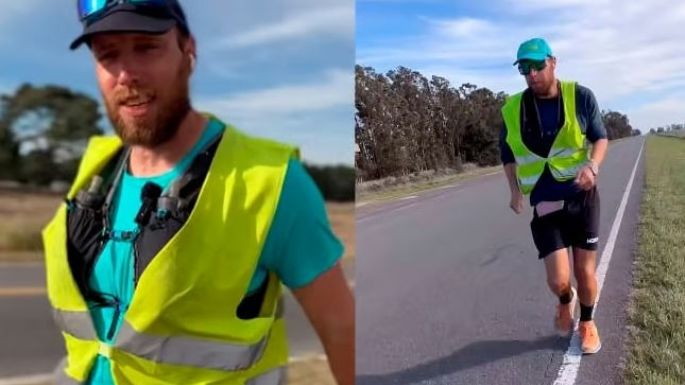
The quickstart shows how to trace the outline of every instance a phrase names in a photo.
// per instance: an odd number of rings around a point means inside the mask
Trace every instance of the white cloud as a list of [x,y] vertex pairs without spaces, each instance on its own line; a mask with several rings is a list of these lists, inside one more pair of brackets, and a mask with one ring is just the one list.
[[496,30],[496,26],[487,20],[468,17],[460,18],[455,20],[445,21],[437,20],[432,22],[439,32],[457,38],[474,38],[485,33],[490,33]]
[[319,34],[329,34],[346,37],[353,38],[354,28],[354,6],[337,6],[335,7],[314,9],[304,12],[298,12],[287,16],[278,22],[262,25],[250,30],[220,39],[210,45],[211,49],[235,49],[275,43],[287,40],[296,39],[306,36],[315,36]]
[[655,128],[660,126],[664,126],[676,123],[685,123],[685,113],[683,106],[685,103],[685,94],[683,97],[669,96],[663,99],[643,105],[635,110],[628,111],[628,115],[632,126],[640,129],[643,133],[648,132],[650,128]]
[[308,161],[319,163],[341,163],[351,164],[353,160],[353,123],[354,77],[352,69],[348,70],[337,69],[332,70],[310,82],[302,84],[289,84],[261,90],[233,94],[225,97],[201,98],[194,103],[199,110],[212,113],[225,121],[254,134],[288,142],[301,146],[303,157]]
[[323,110],[339,106],[351,106],[354,99],[354,87],[353,70],[338,70],[328,71],[325,79],[313,81],[305,84],[290,84],[262,90],[234,94],[230,96],[198,101],[198,106],[208,110],[224,111],[229,114],[242,116],[254,114],[288,114]]
[[553,9],[566,9],[578,7],[591,6],[601,7],[610,4],[613,0],[557,0],[553,1],[545,0],[529,0],[525,1],[515,0],[504,0],[503,2],[506,7],[514,12],[534,12],[539,14],[542,19],[545,15],[540,12],[548,12]]
[[488,3],[488,8],[497,10],[497,18],[477,18],[462,14],[449,19],[424,20],[424,28],[419,34],[407,36],[392,36],[385,42],[358,48],[359,64],[372,66],[382,71],[401,65],[420,70],[426,69],[437,75],[443,75],[454,83],[470,82],[496,91],[515,92],[526,86],[512,65],[518,45],[524,40],[537,36],[546,38],[559,60],[556,73],[560,78],[576,80],[592,89],[597,96],[601,108],[614,105],[635,105],[635,99],[645,94],[644,100],[654,100],[656,95],[664,100],[662,106],[669,106],[668,112],[660,117],[654,108],[631,110],[637,115],[630,120],[647,124],[649,117],[659,121],[665,114],[675,119],[674,108],[677,99],[666,99],[669,90],[685,85],[685,50],[681,49],[685,37],[685,3],[673,0],[658,0],[647,2],[625,2],[618,0],[536,0],[530,1],[500,0],[496,3]]
[[[486,72],[470,69],[455,68],[444,66],[434,66],[428,65],[414,68],[429,79],[433,75],[442,77],[450,81],[451,85],[455,87],[459,87],[464,83],[470,83],[480,87],[486,87],[490,89],[494,92],[498,92],[504,89],[516,89],[521,87],[521,80],[519,75],[492,71]],[[499,85],[501,87],[494,87],[493,84]]]

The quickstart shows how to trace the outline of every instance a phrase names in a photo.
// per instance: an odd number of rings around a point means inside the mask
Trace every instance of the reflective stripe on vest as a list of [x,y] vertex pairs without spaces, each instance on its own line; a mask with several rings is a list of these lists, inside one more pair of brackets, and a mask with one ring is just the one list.
[[541,157],[536,154],[532,154],[519,156],[515,156],[517,163],[523,164],[527,164],[537,162],[545,162],[546,160],[545,158]]
[[[130,324],[125,319],[113,347],[158,363],[185,365],[227,371],[241,370],[249,367],[260,359],[268,340],[268,335],[256,344],[244,345],[202,340],[186,337],[170,337],[156,336],[136,332]],[[65,311],[53,310],[54,316],[57,324],[62,331],[80,339],[97,341],[90,314],[86,312]],[[276,319],[282,318],[284,311],[284,303],[282,299],[278,301],[275,315]],[[101,343],[101,355],[110,356],[103,351]]]
[[557,167],[550,167],[550,170],[555,179],[562,181],[575,178],[578,172],[585,164],[585,160],[587,157],[587,149],[573,149],[567,148],[557,149],[553,148],[550,152],[550,158],[555,159],[567,159],[577,157],[583,161],[572,163],[565,168]]
[[62,331],[82,340],[97,340],[97,338],[90,314],[88,312],[76,311],[66,311],[53,309],[53,316],[58,327]]
[[558,149],[553,148],[550,152],[549,157],[567,157],[572,156],[579,150],[577,149],[562,148]]
[[[287,380],[286,369],[285,367],[280,367],[273,370],[248,380],[244,385],[285,385]],[[73,379],[65,374],[66,364],[67,361],[66,356],[57,367],[54,374],[55,385],[81,385],[81,383]]]
[[509,145],[516,160],[516,174],[522,193],[528,194],[532,191],[547,165],[554,179],[561,182],[571,180],[584,165],[587,160],[587,149],[585,145],[585,138],[577,118],[575,100],[575,83],[561,81],[561,95],[564,105],[564,124],[559,130],[547,158],[534,154],[523,142],[521,131],[521,104],[523,97],[523,93],[519,93],[509,98],[501,110],[507,131],[506,141]]
[[248,368],[262,356],[268,337],[264,338],[256,344],[250,345],[242,345],[201,340],[185,337],[164,337],[154,336],[138,333],[125,321],[121,328],[115,347],[154,362],[183,365],[219,370],[230,371]]
[[528,189],[524,187],[526,186],[531,186],[528,188],[532,189],[532,188],[535,184],[539,178],[539,176],[535,175],[536,176],[524,177],[519,176],[518,179],[524,193]]

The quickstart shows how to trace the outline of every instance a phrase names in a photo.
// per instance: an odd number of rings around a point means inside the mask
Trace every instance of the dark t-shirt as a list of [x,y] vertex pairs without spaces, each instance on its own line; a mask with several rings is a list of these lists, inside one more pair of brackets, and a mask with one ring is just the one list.
[[[560,92],[558,97],[548,99],[535,98],[529,88],[524,93],[524,109],[522,113],[522,141],[533,153],[546,158],[559,130],[564,124],[563,103]],[[581,129],[591,144],[608,136],[602,122],[600,110],[594,95],[590,89],[580,85],[576,85],[576,113]],[[554,201],[567,199],[582,190],[572,180],[567,182],[557,182],[546,165],[545,169],[530,195],[531,207],[542,201]],[[503,164],[514,163],[515,158],[511,149],[506,142],[507,126],[503,125],[500,134],[500,144],[501,160]],[[539,124],[535,108],[536,103],[539,113]],[[540,124],[542,129],[537,129]],[[535,99],[535,104],[531,102]]]

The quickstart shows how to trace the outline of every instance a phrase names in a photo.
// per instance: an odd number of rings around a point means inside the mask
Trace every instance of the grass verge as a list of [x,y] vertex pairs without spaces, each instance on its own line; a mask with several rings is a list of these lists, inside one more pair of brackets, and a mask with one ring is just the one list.
[[290,385],[336,385],[336,382],[329,367],[327,359],[323,356],[316,356],[289,363],[288,367],[287,384]]
[[61,195],[0,190],[0,261],[14,261],[33,260],[39,258],[42,247],[41,231],[43,227],[54,213],[61,200]]
[[638,247],[634,269],[634,288],[628,320],[629,327],[628,350],[625,374],[626,385],[685,385],[685,277],[685,222],[685,143],[680,139],[651,136],[646,142],[646,181],[641,210]]
[[436,173],[432,172],[426,172],[399,178],[391,177],[376,181],[363,182],[358,184],[356,194],[356,205],[374,202],[380,202],[399,198],[466,180],[475,177],[501,171],[501,166],[479,168],[475,167],[466,167],[464,172],[458,172],[454,170],[441,171]]

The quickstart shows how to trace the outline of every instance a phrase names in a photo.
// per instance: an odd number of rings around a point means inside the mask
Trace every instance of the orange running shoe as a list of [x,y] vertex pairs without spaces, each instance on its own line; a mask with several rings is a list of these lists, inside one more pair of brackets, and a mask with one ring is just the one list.
[[581,342],[581,349],[584,354],[593,354],[598,352],[601,348],[601,342],[594,320],[589,321],[583,321],[579,323],[579,334]]
[[577,300],[577,293],[575,288],[571,287],[571,302],[567,304],[557,304],[557,310],[555,315],[554,324],[558,332],[562,337],[566,337],[570,335],[574,328],[574,319],[575,307]]

